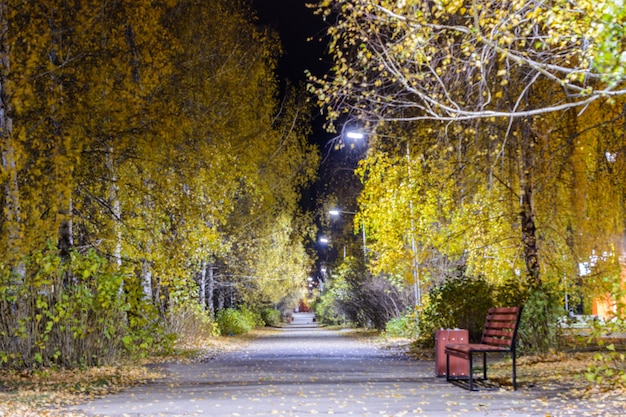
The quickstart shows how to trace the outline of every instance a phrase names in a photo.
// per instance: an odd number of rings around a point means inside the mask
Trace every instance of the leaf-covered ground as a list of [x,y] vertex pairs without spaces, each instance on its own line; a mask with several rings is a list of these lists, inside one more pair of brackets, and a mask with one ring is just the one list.
[[[95,368],[80,370],[55,370],[51,369],[32,371],[14,372],[0,371],[0,417],[17,416],[54,416],[58,414],[55,410],[67,405],[84,401],[94,397],[110,394],[130,386],[144,383],[162,376],[143,364],[124,363],[117,366]],[[558,399],[565,405],[573,398],[582,398],[593,404],[598,414],[586,414],[602,416],[604,409],[626,408],[626,391],[622,388],[593,386],[582,376],[589,365],[593,363],[596,352],[576,352],[572,353],[557,353],[540,357],[534,356],[521,357],[518,361],[518,380],[521,390],[545,390],[546,401]],[[188,346],[167,357],[148,358],[145,364],[160,361],[190,362],[207,360],[221,353],[243,348],[251,340],[251,336],[212,339],[201,346]],[[383,339],[371,333],[359,332],[357,336],[380,347],[401,351],[411,355],[417,360],[434,360],[432,349],[416,349],[405,339]],[[489,369],[490,379],[497,384],[510,385],[510,364],[493,363]]]
[[[626,386],[622,385],[615,386],[592,384],[584,377],[591,364],[602,366],[597,357],[602,348],[596,347],[585,351],[570,345],[567,353],[559,352],[538,356],[523,356],[517,358],[517,374],[518,390],[540,390],[545,392],[545,398],[560,399],[564,406],[571,403],[573,399],[580,399],[596,408],[596,413],[588,415],[606,416],[604,409],[626,409]],[[489,377],[492,385],[499,385],[504,389],[511,389],[511,365],[509,360],[506,356],[504,360],[496,360],[489,365]],[[381,343],[388,348],[401,350],[419,360],[435,360],[433,349],[417,348],[407,340],[398,339],[388,340]],[[619,341],[623,348],[624,341]]]
[[[72,370],[50,369],[17,372],[0,370],[0,417],[15,417],[56,416],[59,408],[84,401],[95,397],[114,393],[128,387],[144,383],[163,376],[145,364],[165,361],[188,362],[207,360],[222,353],[243,348],[255,335],[248,336],[215,338],[196,346],[184,346],[169,356],[152,357],[138,363],[124,363],[114,366]],[[63,415],[71,417],[71,413]]]

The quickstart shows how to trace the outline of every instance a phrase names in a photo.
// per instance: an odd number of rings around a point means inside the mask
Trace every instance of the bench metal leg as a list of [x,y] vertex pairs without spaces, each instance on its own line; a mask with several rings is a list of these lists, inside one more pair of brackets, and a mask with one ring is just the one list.
[[450,355],[446,354],[446,381],[449,382],[450,380],[450,365],[449,367],[450,361],[449,356]]
[[483,378],[486,382],[487,378],[487,352],[483,352]]
[[473,354],[471,351],[469,354],[469,390],[471,391],[475,390],[473,388]]
[[516,378],[516,356],[514,350],[511,354],[512,358],[512,374],[513,390],[515,390],[517,389]]

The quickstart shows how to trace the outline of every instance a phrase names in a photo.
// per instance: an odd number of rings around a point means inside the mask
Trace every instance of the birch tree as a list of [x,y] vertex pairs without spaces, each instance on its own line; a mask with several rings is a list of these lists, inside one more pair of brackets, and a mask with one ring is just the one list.
[[[313,78],[313,88],[331,120],[337,119],[343,110],[356,110],[366,119],[416,120],[425,119],[452,120],[492,117],[524,117],[576,107],[581,108],[601,98],[626,95],[624,66],[626,51],[622,43],[626,15],[619,2],[580,0],[576,1],[440,0],[433,1],[411,0],[401,1],[327,0],[320,2],[320,11],[330,22],[330,51],[336,64],[329,75],[320,79]],[[531,107],[523,104],[529,90],[538,80],[545,80],[561,88],[564,94]],[[506,92],[511,78],[521,78],[526,88],[521,88],[504,103],[500,99]]]
[[486,159],[503,162],[510,157],[510,175],[500,179],[518,199],[520,237],[529,285],[533,287],[542,286],[536,200],[542,173],[537,171],[539,161],[536,146],[540,132],[535,128],[541,115],[562,112],[568,109],[584,110],[589,105],[624,96],[623,47],[620,43],[624,28],[624,10],[614,2],[516,1],[387,1],[333,0],[321,2],[319,11],[329,22],[329,49],[336,63],[329,75],[322,78],[311,77],[311,87],[331,124],[348,114],[373,131],[382,125],[397,122],[437,121],[442,132],[446,132],[451,123],[474,122],[474,132],[494,123],[500,125],[491,142],[477,142]]

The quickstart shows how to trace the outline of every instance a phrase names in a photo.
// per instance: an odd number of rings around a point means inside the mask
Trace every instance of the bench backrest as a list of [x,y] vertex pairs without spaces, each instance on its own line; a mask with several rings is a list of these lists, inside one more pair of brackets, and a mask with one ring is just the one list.
[[504,307],[500,308],[490,308],[484,325],[481,343],[511,349],[515,349],[515,341],[522,311],[522,307]]

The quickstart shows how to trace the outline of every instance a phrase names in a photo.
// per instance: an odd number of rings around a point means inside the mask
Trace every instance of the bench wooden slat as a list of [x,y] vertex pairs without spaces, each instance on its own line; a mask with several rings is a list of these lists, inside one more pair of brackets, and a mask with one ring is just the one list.
[[506,339],[483,337],[482,342],[482,343],[486,344],[510,347],[512,343],[511,339],[506,340]]
[[490,313],[490,315],[488,312],[488,316],[494,317],[498,317],[502,319],[512,319],[514,320],[517,315],[515,311],[514,310],[500,311],[495,311]]
[[506,328],[511,329],[515,327],[515,323],[514,322],[506,321],[486,321],[484,325],[488,328]]
[[469,389],[473,391],[473,372],[472,365],[474,353],[483,353],[483,373],[484,379],[487,379],[487,368],[486,353],[503,352],[510,353],[512,358],[512,369],[513,389],[516,390],[516,366],[515,345],[517,333],[522,311],[522,307],[505,307],[501,308],[493,308],[489,309],[482,335],[481,342],[477,344],[447,344],[444,350],[446,357],[446,377],[448,381],[462,378],[451,378],[449,374],[449,356],[454,356],[469,360]]
[[461,344],[457,345],[448,345],[445,351],[454,356],[456,354],[462,354],[472,352],[479,352],[488,351],[499,352],[501,351],[508,352],[508,348],[504,347],[496,346],[489,344]]
[[488,323],[491,322],[499,322],[506,323],[510,322],[515,321],[515,317],[514,315],[506,314],[508,315],[488,316],[485,321]]
[[504,329],[506,330],[498,329],[485,329],[482,335],[486,335],[496,337],[508,338],[512,338],[514,329]]
[[488,314],[501,314],[508,313],[516,315],[518,314],[518,310],[522,307],[516,306],[514,307],[501,307],[491,308],[488,310]]

